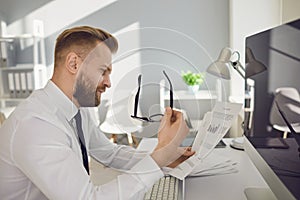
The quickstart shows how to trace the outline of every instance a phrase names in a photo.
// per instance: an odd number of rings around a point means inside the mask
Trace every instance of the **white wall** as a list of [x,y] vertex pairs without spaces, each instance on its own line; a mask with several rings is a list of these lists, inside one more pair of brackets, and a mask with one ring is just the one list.
[[3,14],[0,10],[0,20],[5,21],[6,21],[6,16],[5,18],[4,12]]
[[[124,0],[120,1],[112,0],[107,0],[99,4],[92,2],[83,4],[74,2],[71,7],[74,12],[66,13],[64,9],[59,9],[67,7],[65,0],[52,2],[31,13],[22,20],[12,23],[9,27],[11,32],[30,31],[31,27],[30,21],[36,18],[45,21],[45,28],[47,60],[47,64],[51,66],[53,62],[53,54],[55,39],[62,29],[79,25],[91,25],[100,27],[116,34],[120,42],[120,50],[129,48],[138,44],[143,47],[153,47],[157,49],[153,51],[143,51],[140,56],[140,66],[133,62],[132,65],[143,68],[138,70],[144,72],[144,79],[145,83],[149,81],[157,83],[163,78],[159,65],[163,65],[175,71],[170,75],[174,77],[174,88],[183,89],[183,85],[179,75],[181,70],[205,71],[212,60],[216,58],[221,48],[229,45],[228,10],[228,1],[210,0],[212,1],[200,0],[190,0],[188,3],[180,0],[167,0],[163,1],[157,0],[150,1],[142,0]],[[123,69],[119,70],[117,65],[114,71],[113,80],[114,86],[118,84],[124,76],[124,69],[128,67],[123,65]],[[131,38],[123,35],[130,35],[130,31],[125,34],[118,34],[119,32],[132,26],[134,24],[138,24],[140,28],[152,28],[140,30],[139,37],[135,37],[137,30],[131,29],[132,34]],[[150,100],[159,101],[158,90],[154,91],[149,92],[145,91],[144,94],[150,93],[152,98],[147,98],[144,103],[148,105],[153,104]],[[134,76],[130,76],[126,79],[131,81],[130,88],[136,87],[136,81]],[[194,65],[190,67],[186,60]],[[160,51],[159,48],[168,51]]]
[[[11,15],[8,20],[8,27],[9,31],[15,34],[31,33],[33,29],[33,20],[38,19],[43,21],[45,25],[44,29],[45,38],[53,34],[67,26],[91,14],[100,10],[106,6],[112,3],[118,1],[116,0],[87,1],[86,3],[78,2],[74,2],[70,6],[70,1],[66,0],[60,0],[58,1],[51,1],[47,4],[43,5],[24,16],[21,15],[19,19],[15,17],[20,15],[19,14],[18,12],[22,12],[21,8],[23,5],[18,8],[15,15]],[[71,11],[66,12],[66,8],[72,8]],[[17,6],[11,5],[9,6],[14,8]],[[30,9],[25,6],[25,10]],[[46,2],[50,0],[48,0],[42,0]]]
[[[31,30],[30,25],[30,20],[37,18],[45,21],[45,30],[47,49],[47,63],[51,66],[53,62],[54,41],[59,32],[66,27],[85,24],[94,25],[118,34],[122,51],[137,45],[159,47],[175,52],[185,58],[196,66],[196,70],[203,71],[208,66],[209,62],[216,58],[223,47],[228,46],[240,52],[243,64],[244,62],[245,37],[270,28],[297,17],[300,9],[298,0],[239,0],[221,1],[199,1],[193,0],[188,3],[180,1],[147,1],[125,0],[121,1],[111,0],[105,0],[102,4],[92,5],[93,1],[85,5],[74,3],[72,9],[77,11],[66,14],[57,8],[66,7],[63,0],[52,2],[26,16],[25,29],[22,21],[17,21],[10,26],[12,32],[17,32],[15,27],[20,27],[22,32]],[[168,53],[148,51],[140,54],[138,58],[128,64],[116,67],[113,74],[113,85],[124,86],[124,70],[135,71],[127,79],[126,83],[128,88],[134,88],[136,84],[135,76],[140,72],[146,74],[143,80],[156,83],[163,78],[160,66],[149,63],[157,63],[179,70],[186,67],[186,62],[179,57]],[[240,96],[244,94],[244,81],[236,72],[232,70],[232,83],[229,91],[225,91],[226,95]],[[139,28],[150,27],[166,28],[160,34],[143,31],[131,40],[119,34],[121,30],[132,30],[134,36],[138,34],[131,28],[133,24],[138,24]],[[158,102],[158,89],[144,91],[146,99],[143,102],[146,108],[153,104],[153,100]],[[171,73],[172,77],[176,76],[175,87],[181,89],[183,87],[178,79],[178,73]],[[135,70],[136,65],[144,65],[142,70]],[[225,88],[228,83],[224,80],[223,84]],[[133,4],[136,12],[131,12]],[[107,98],[111,97],[113,92],[111,91]],[[151,98],[146,98],[150,94]]]
[[[279,25],[281,22],[281,0],[250,0],[230,0],[230,47],[235,50],[239,51],[241,55],[242,65],[245,61],[245,37]],[[238,75],[235,71],[232,71],[232,75],[231,94],[234,96],[244,96],[244,79]]]
[[[117,34],[120,39],[121,49],[128,45],[137,44],[146,46],[153,45],[170,50],[185,58],[196,66],[196,70],[203,71],[213,59],[217,57],[221,49],[225,46],[230,46],[233,50],[238,50],[241,54],[242,64],[244,61],[245,37],[298,17],[300,0],[229,0],[224,1],[214,0],[190,0],[189,2],[177,0],[154,1],[138,0],[105,0],[98,4],[94,1],[88,1],[83,4],[76,2],[72,2],[72,12],[64,12],[64,8],[68,7],[65,0],[51,2],[25,16],[24,20],[16,21],[10,25],[10,31],[16,33],[23,33],[31,30],[30,21],[35,18],[45,21],[47,63],[50,67],[53,63],[53,54],[55,39],[62,29],[73,26],[86,24],[100,27],[114,33],[126,30],[136,23],[140,28],[149,27],[165,28],[160,34],[150,34],[151,32],[140,34],[131,41]],[[181,80],[177,80],[179,69],[186,67],[186,62],[180,57],[174,54],[158,52],[145,52],[139,55],[135,62],[131,63],[131,67],[138,63],[144,66],[141,71],[146,74],[145,81],[156,82],[163,78],[160,67],[149,63],[158,63],[176,69],[177,73],[171,73],[172,77],[176,76],[174,83],[176,88],[182,89]],[[244,94],[244,81],[236,72],[232,72],[232,85],[227,89],[228,82],[224,81],[226,95],[240,96]],[[158,101],[158,91],[146,90],[145,95],[150,94],[151,98],[145,98],[145,108],[152,104],[152,100]],[[113,81],[116,85],[121,85],[124,72],[124,68],[120,70],[114,70]],[[128,87],[135,88],[136,82],[134,75],[127,79],[132,80]],[[22,7],[22,3],[20,2],[18,6]],[[135,70],[135,74],[140,71]]]
[[2,28],[2,23],[5,23],[6,25],[5,21],[6,23],[6,18],[4,14],[4,12],[3,14],[0,10],[0,23],[1,21],[0,30],[0,35],[2,35],[4,30],[2,30],[3,26]]
[[300,1],[298,0],[281,0],[282,2],[282,23],[284,23],[292,21],[300,18]]
[[[84,3],[73,2],[71,7],[66,14],[66,10],[68,4],[66,0],[62,0],[49,3],[25,17],[24,20],[13,22],[9,28],[13,33],[30,31],[32,29],[30,23],[35,18],[45,21],[45,39],[47,58],[47,65],[52,66],[53,60],[54,43],[57,36],[63,29],[74,26],[83,25],[90,25],[102,28],[112,33],[115,33],[120,43],[120,49],[119,54],[130,50],[136,47],[154,47],[154,50],[143,50],[136,54],[137,58],[121,64],[114,66],[112,78],[113,86],[106,98],[110,98],[117,92],[113,92],[116,87],[127,88],[133,90],[137,85],[137,74],[143,73],[143,83],[147,85],[143,91],[141,104],[143,112],[147,114],[149,109],[154,105],[159,103],[159,87],[157,87],[160,80],[164,78],[162,72],[162,68],[167,69],[174,85],[174,89],[186,89],[180,75],[181,70],[205,71],[207,67],[218,55],[221,48],[229,45],[229,11],[228,0],[192,0],[188,1],[174,0],[154,0],[150,1],[146,0],[110,0],[102,1],[102,6],[94,1],[88,1]],[[215,77],[207,76],[208,84],[204,86],[209,89],[215,89]],[[130,31],[122,34],[119,33],[125,30]],[[156,110],[161,111],[157,106]]]

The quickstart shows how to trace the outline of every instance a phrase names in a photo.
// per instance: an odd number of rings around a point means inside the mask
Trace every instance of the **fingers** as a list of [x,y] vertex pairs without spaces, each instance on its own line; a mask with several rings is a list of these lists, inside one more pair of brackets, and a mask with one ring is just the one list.
[[174,109],[170,109],[172,110],[172,114],[170,120],[171,123],[173,123],[177,121],[181,121],[181,120],[183,117],[183,115],[181,111]]
[[164,122],[165,122],[170,125],[171,124],[175,121],[176,121],[176,118],[173,118],[177,116],[174,116],[174,112],[170,107],[166,107],[164,116],[163,121]]
[[195,151],[190,150],[193,148],[189,147],[187,147],[183,148],[181,147],[176,150],[182,155],[173,162],[168,165],[168,167],[174,168],[179,165],[179,164],[183,162],[195,154]]
[[192,152],[190,148],[187,153],[184,148],[178,148],[185,137],[188,133],[188,128],[184,122],[182,112],[178,111],[179,110],[174,110],[169,107],[168,106],[165,110],[164,116],[160,124],[158,135],[158,143],[152,155],[159,165],[160,166],[167,166],[163,164],[169,164],[177,159],[182,156],[189,156],[195,154]]
[[195,151],[185,151],[183,155],[184,156],[189,157],[195,154]]
[[179,111],[175,109],[171,109],[170,107],[166,107],[165,111],[164,116],[161,122],[162,124],[167,123],[169,125],[173,124],[173,123],[178,121],[179,122],[180,122],[183,116],[182,112]]
[[183,156],[188,156],[189,157],[195,154],[195,151],[192,151],[192,147],[185,147],[184,150]]
[[172,123],[176,121],[176,119],[177,119],[175,114],[173,110],[172,113],[172,114],[170,122]]
[[159,133],[161,129],[166,125],[170,126],[168,125],[170,125],[169,121],[170,122],[172,114],[172,109],[170,107],[166,107],[168,108],[165,108],[165,112],[162,119],[160,123],[159,131]]
[[[172,119],[171,118],[173,114],[173,110],[169,107],[166,107],[165,111],[165,115],[167,119]],[[169,121],[170,120],[168,120],[168,121]]]
[[193,150],[192,149],[192,147],[185,147],[184,150],[189,151]]

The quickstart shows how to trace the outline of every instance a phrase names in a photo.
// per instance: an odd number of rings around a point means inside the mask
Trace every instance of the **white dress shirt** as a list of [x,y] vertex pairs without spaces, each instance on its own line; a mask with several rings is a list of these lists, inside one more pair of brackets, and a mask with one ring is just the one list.
[[83,165],[82,156],[80,147],[74,126],[74,117],[78,110],[76,106],[64,94],[53,82],[49,81],[45,88],[34,92],[28,99],[22,102],[5,122],[0,129],[0,198],[4,200],[7,199],[24,199],[32,200],[53,199],[57,200],[94,199],[142,199],[145,193],[157,180],[163,176],[163,173],[148,153],[138,151],[130,147],[113,144],[99,130],[94,123],[86,109],[80,108],[82,117],[83,130],[87,148],[88,154],[103,164],[118,169],[124,170],[123,174],[118,176],[115,180],[104,185],[98,186],[93,185]]

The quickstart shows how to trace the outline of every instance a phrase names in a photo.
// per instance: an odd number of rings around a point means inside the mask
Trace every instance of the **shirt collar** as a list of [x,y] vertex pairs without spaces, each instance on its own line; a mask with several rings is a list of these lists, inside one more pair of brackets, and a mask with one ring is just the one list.
[[53,103],[58,109],[66,118],[69,121],[74,118],[79,109],[76,106],[61,90],[57,85],[50,80],[49,80],[44,89],[44,90],[49,97]]

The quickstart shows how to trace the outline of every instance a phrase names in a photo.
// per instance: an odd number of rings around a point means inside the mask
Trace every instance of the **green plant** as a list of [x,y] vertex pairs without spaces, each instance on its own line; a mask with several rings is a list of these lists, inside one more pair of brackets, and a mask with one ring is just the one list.
[[205,74],[203,73],[194,73],[190,71],[184,72],[183,70],[182,75],[181,73],[183,79],[186,84],[190,86],[197,85],[201,85],[203,83],[205,76]]

